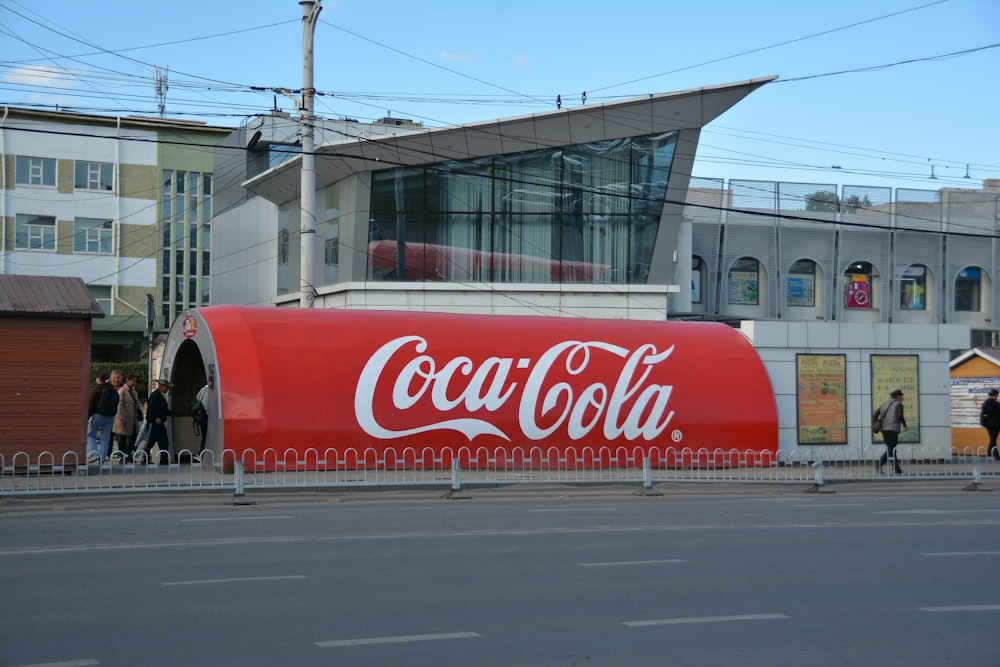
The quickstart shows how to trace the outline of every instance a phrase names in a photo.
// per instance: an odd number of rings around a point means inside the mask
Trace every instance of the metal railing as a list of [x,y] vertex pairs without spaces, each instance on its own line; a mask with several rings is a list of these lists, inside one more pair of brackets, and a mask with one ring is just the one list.
[[771,452],[677,448],[641,450],[515,448],[509,451],[464,448],[378,453],[374,450],[267,450],[261,453],[224,450],[220,456],[208,450],[198,457],[183,449],[173,461],[106,462],[90,463],[76,453],[0,456],[0,496],[175,491],[232,491],[238,495],[253,489],[329,489],[412,487],[428,486],[459,489],[464,486],[554,483],[581,484],[633,484],[648,489],[656,484],[671,482],[719,482],[813,484],[821,486],[834,481],[961,479],[977,485],[984,479],[1000,478],[1000,462],[986,456],[986,447],[968,447],[946,459],[922,458],[898,449],[903,475],[894,475],[892,461],[885,466],[886,476],[875,465],[884,448],[875,446],[813,460],[802,455],[799,450]]

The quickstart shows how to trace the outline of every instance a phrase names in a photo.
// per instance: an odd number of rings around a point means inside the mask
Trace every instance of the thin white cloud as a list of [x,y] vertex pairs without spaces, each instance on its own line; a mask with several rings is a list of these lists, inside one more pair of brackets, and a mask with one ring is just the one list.
[[527,55],[520,53],[514,55],[513,64],[517,67],[524,67],[528,66],[529,62]]
[[73,88],[83,73],[52,66],[40,65],[28,65],[22,67],[10,69],[4,73],[4,78],[7,82],[20,85],[44,88],[51,88],[68,89]]
[[472,55],[460,53],[440,52],[439,57],[444,60],[468,62],[474,59]]

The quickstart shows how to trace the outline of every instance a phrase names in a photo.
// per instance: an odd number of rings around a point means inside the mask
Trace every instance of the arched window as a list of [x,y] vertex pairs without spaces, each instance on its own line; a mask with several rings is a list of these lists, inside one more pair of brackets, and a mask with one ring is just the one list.
[[704,296],[705,264],[701,257],[693,255],[691,269],[691,298],[692,304],[699,304],[703,303]]
[[798,260],[791,265],[786,275],[786,302],[789,307],[814,307],[816,303],[816,263],[811,260]]
[[900,277],[899,308],[904,311],[922,311],[927,309],[927,268],[922,265],[915,264],[906,267]]
[[979,267],[966,267],[959,272],[955,279],[954,307],[955,311],[972,312],[979,312],[982,308],[981,292],[982,284],[981,278],[982,272]]
[[744,257],[735,261],[729,270],[727,288],[727,303],[731,305],[759,305],[759,286],[760,266],[758,260],[748,257]]
[[872,294],[873,266],[868,262],[861,262],[851,264],[844,272],[845,280],[844,307],[851,309],[868,310],[872,308]]

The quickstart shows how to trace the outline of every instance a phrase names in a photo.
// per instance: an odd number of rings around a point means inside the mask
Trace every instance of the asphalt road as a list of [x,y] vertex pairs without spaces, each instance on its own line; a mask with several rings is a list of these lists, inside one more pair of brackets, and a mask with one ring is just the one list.
[[477,665],[718,665],[735,666],[1000,664],[1000,492],[963,492],[956,482],[844,485],[831,494],[805,494],[802,487],[694,485],[663,486],[661,496],[636,496],[633,488],[524,487],[471,491],[448,501],[429,491],[341,494],[259,494],[244,506],[221,494],[0,500],[0,667],[112,665]]

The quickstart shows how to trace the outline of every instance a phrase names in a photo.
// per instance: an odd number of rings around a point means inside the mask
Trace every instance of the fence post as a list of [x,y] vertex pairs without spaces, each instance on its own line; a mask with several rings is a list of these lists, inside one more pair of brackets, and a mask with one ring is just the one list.
[[974,457],[973,464],[973,482],[969,485],[963,488],[964,491],[977,491],[980,489],[981,479],[981,459],[978,455]]
[[234,466],[235,489],[234,494],[234,498],[231,504],[236,505],[252,505],[256,502],[244,498],[244,465],[243,461],[235,461]]
[[651,473],[650,457],[648,455],[643,457],[643,487],[648,490],[652,488]]
[[452,476],[451,489],[452,493],[461,491],[460,468],[460,461],[458,457],[452,458]]
[[823,468],[823,461],[819,460],[812,464],[815,469],[815,483],[810,488],[806,490],[806,493],[830,493],[830,491],[825,490],[824,487],[825,482]]

